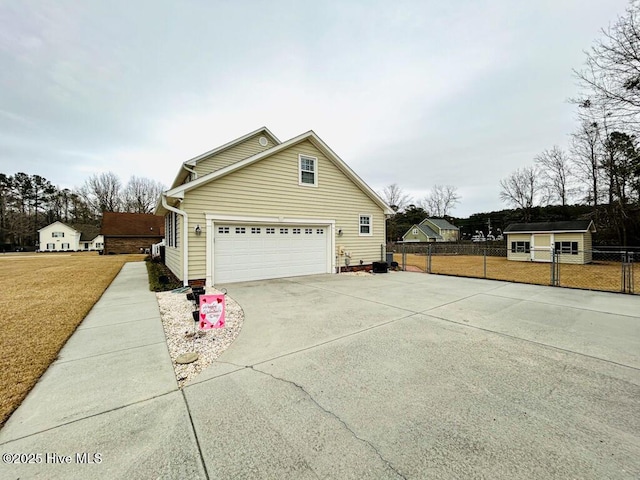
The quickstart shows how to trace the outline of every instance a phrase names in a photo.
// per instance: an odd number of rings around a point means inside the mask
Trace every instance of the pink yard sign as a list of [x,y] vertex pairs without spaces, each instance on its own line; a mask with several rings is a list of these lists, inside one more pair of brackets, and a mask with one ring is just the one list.
[[224,295],[220,294],[221,295],[200,295],[200,309],[199,328],[202,330],[207,330],[217,328],[223,328],[225,324],[225,300]]

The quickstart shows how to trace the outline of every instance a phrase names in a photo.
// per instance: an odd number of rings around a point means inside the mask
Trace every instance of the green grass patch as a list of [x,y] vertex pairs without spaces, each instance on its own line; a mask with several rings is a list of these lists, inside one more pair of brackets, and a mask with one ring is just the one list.
[[179,281],[166,265],[156,261],[148,260],[146,264],[148,272],[150,290],[156,292],[169,291],[183,286],[181,281]]

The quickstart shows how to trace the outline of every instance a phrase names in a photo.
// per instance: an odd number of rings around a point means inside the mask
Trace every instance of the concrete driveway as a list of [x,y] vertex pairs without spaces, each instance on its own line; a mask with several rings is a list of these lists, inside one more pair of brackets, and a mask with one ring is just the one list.
[[512,478],[640,478],[640,297],[627,296],[410,273],[392,273],[372,277],[324,276],[228,285],[229,294],[245,308],[246,319],[242,333],[234,345],[185,393],[210,478]]
[[[313,478],[360,479],[409,478],[636,479],[640,477],[640,297],[411,273],[391,273],[365,277],[327,275],[227,285],[228,292],[245,310],[245,324],[239,337],[220,359],[181,392],[164,374],[155,381],[149,365],[135,379],[150,385],[121,393],[120,408],[111,403],[101,414],[94,393],[83,417],[55,407],[56,423],[29,407],[51,396],[37,387],[0,434],[1,451],[103,451],[100,465],[38,468],[11,465],[9,478],[41,474],[48,478],[251,478],[298,479]],[[71,353],[62,352],[67,365],[81,365]],[[104,364],[104,356],[92,355],[91,362]],[[159,370],[171,363],[153,359]],[[123,352],[131,356],[137,347],[131,346]],[[107,384],[102,395],[112,400]],[[140,342],[140,353],[151,347]]]

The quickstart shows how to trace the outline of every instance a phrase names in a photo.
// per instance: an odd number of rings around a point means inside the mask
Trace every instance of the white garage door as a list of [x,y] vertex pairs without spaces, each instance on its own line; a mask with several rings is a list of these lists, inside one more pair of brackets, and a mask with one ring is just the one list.
[[285,277],[323,273],[327,273],[327,255],[328,227],[308,226],[230,225],[216,224],[214,230],[214,284]]

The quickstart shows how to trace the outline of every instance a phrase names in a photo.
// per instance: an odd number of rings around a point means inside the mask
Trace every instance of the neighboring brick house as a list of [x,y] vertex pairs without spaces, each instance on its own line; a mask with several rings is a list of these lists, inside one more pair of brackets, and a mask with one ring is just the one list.
[[164,218],[160,216],[149,214],[110,212],[104,212],[102,222],[101,233],[104,237],[104,254],[139,253],[150,251],[153,244],[158,243],[164,238]]

